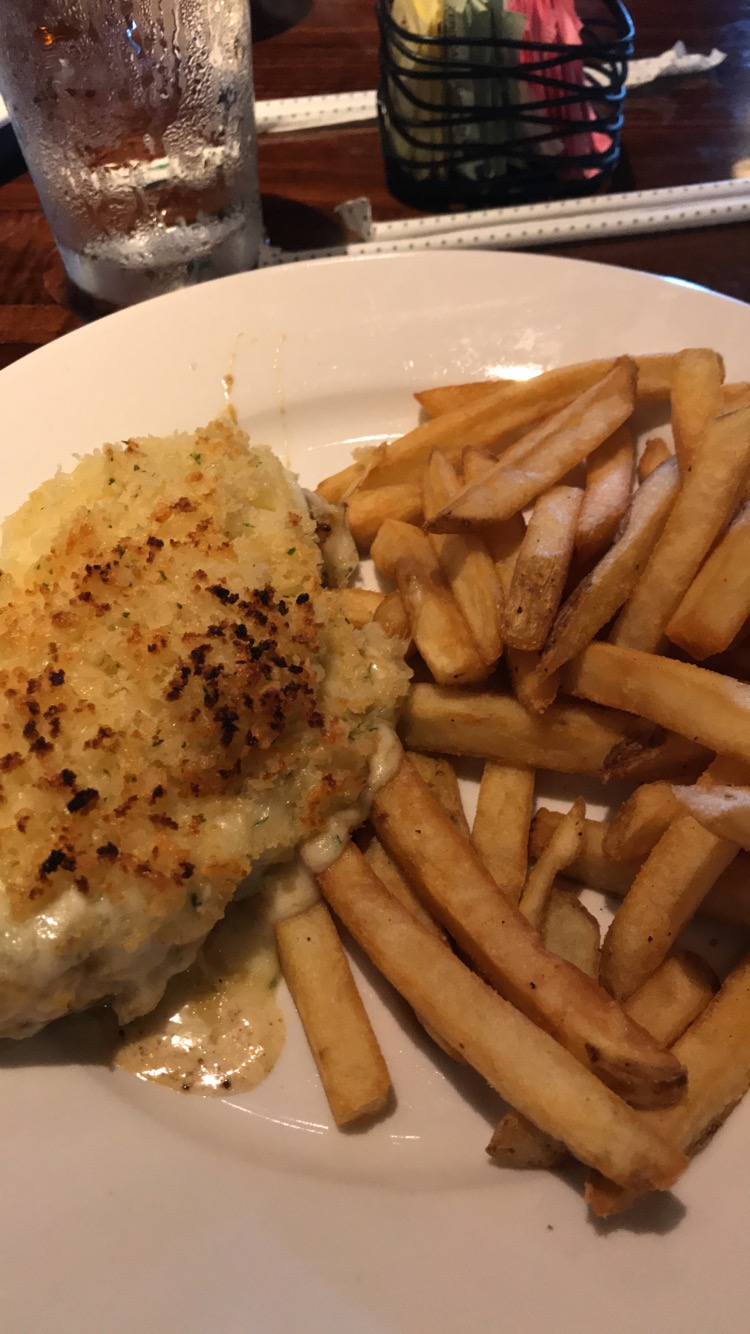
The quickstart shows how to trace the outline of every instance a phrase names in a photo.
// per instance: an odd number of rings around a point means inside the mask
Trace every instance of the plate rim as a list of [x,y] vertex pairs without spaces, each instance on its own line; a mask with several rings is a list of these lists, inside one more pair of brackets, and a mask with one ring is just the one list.
[[[342,1186],[335,1186],[325,1183],[325,1188],[315,1187],[295,1176],[295,1189],[307,1212],[305,1216],[314,1222],[318,1217],[322,1200],[328,1201],[332,1209],[342,1208],[343,1214],[359,1201],[364,1188],[373,1219],[360,1219],[362,1234],[366,1239],[366,1253],[376,1265],[383,1257],[383,1237],[378,1235],[376,1222],[386,1217],[387,1204],[376,1204],[376,1200],[381,1198],[385,1201],[398,1197],[404,1217],[404,1228],[409,1222],[418,1227],[419,1219],[425,1215],[424,1205],[418,1201],[410,1199],[406,1193],[394,1191],[387,1186],[371,1189],[359,1182],[346,1183]],[[428,1209],[433,1209],[443,1225],[453,1229],[446,1234],[448,1241],[452,1240],[458,1245],[467,1234],[477,1245],[487,1240],[482,1230],[492,1217],[484,1199],[492,1192],[470,1188],[461,1194],[438,1188],[422,1194],[421,1200],[428,1202]],[[376,1334],[397,1328],[404,1334],[413,1330],[415,1334],[421,1334],[418,1311],[414,1306],[417,1290],[416,1286],[404,1292],[403,1314],[395,1325],[392,1316],[387,1318],[377,1311],[373,1320],[371,1312],[361,1306],[358,1288],[354,1298],[355,1306],[349,1309],[349,1316],[354,1310],[362,1334]],[[316,1287],[315,1266],[305,1270],[306,1294],[313,1293],[309,1300],[317,1302],[322,1315],[319,1323],[315,1323],[315,1311],[309,1329],[328,1334],[344,1334],[352,1328],[351,1320],[347,1323],[346,1312],[339,1310],[328,1323],[327,1316],[329,1308],[325,1303],[329,1300],[323,1286]],[[521,1231],[526,1235],[525,1228],[531,1236],[537,1226],[542,1237],[546,1236],[547,1216],[544,1192],[540,1193],[534,1182],[524,1182],[524,1188],[528,1187],[528,1201],[524,1196],[524,1203],[519,1213]],[[540,267],[539,261],[555,264],[582,265],[610,274],[614,271],[620,276],[645,278],[651,283],[676,282],[659,276],[595,262],[558,256],[537,256],[524,253],[524,260],[531,259]],[[26,366],[27,373],[31,373],[30,358],[54,356],[65,343],[65,339],[60,339],[29,354],[10,366],[0,375],[0,393],[14,393],[12,376],[19,366]],[[73,334],[96,338],[101,327],[107,321],[118,320],[118,328],[124,327],[123,322],[154,303],[148,302],[128,309],[84,327]],[[530,1267],[523,1269],[529,1258],[517,1253],[518,1238],[505,1238],[505,1246],[509,1264],[514,1257],[519,1263],[519,1277],[512,1282],[522,1284],[525,1276],[531,1286],[539,1278]],[[558,1334],[572,1334],[573,1329],[579,1330],[601,1328],[595,1316],[590,1327],[587,1321],[582,1324],[578,1323],[579,1315],[566,1307],[557,1322]],[[442,252],[431,252],[419,257],[421,263],[429,257],[429,265],[442,264],[446,257],[450,260],[457,255],[471,253],[473,262],[485,263],[490,254],[494,259],[498,258],[497,252]],[[347,263],[346,259],[332,258],[323,260],[302,262],[298,264],[259,271],[280,273],[282,267],[298,273],[301,269],[321,271],[333,265],[339,268]],[[217,286],[215,282],[198,289],[190,289],[153,300],[173,303],[194,300],[196,291],[206,293]],[[370,266],[375,259],[378,266],[396,261],[400,264],[408,263],[415,256],[357,256]],[[518,1334],[535,1334],[540,1327],[529,1318],[528,1310],[524,1307],[519,1319],[524,1323],[514,1324]],[[443,1318],[442,1324],[439,1314],[430,1326],[438,1334],[455,1334],[458,1325],[448,1323],[450,1316]],[[745,310],[750,310],[746,303],[703,288],[697,288],[698,293],[722,301],[729,301]],[[660,1240],[655,1238],[653,1250],[649,1248],[648,1263],[655,1282],[658,1275],[656,1265],[659,1253]],[[410,1275],[416,1285],[421,1284],[422,1297],[427,1302],[429,1295],[426,1290],[430,1275],[423,1273]],[[275,1323],[273,1312],[264,1327],[280,1334],[287,1334],[289,1326],[282,1321]],[[227,1190],[231,1189],[228,1172],[223,1173],[219,1165],[209,1163],[209,1170],[214,1173],[214,1181],[225,1180]],[[636,1262],[644,1253],[637,1240],[626,1247],[627,1253]],[[610,1320],[607,1327],[615,1334],[626,1334],[632,1327],[628,1322],[620,1325]],[[591,1253],[603,1254],[603,1239],[592,1231]],[[245,283],[251,275],[242,274],[216,281],[220,284]],[[582,1234],[579,1228],[566,1239],[582,1245]],[[146,1124],[152,1129],[154,1141],[160,1143],[161,1127],[154,1129],[150,1118]],[[485,1287],[479,1294],[480,1301],[487,1297],[488,1302],[493,1295],[490,1287]],[[109,1334],[119,1334],[120,1329],[125,1330],[129,1326],[112,1323]],[[683,1323],[681,1327],[683,1331],[693,1330],[698,1334],[706,1325],[689,1326]],[[486,1319],[489,1308],[483,1305],[481,1310],[477,1309],[475,1316]],[[203,1326],[183,1323],[182,1327],[197,1333]],[[469,1263],[467,1272],[472,1273],[476,1279],[481,1280],[481,1274]],[[67,346],[85,349],[86,343],[80,337],[77,344],[72,344],[68,341]],[[247,1225],[252,1225],[254,1216],[249,1209],[244,1215]],[[175,1150],[174,1161],[188,1161],[188,1157]],[[248,1327],[239,1321],[230,1328],[244,1331]],[[517,252],[502,252],[503,261],[516,256]],[[564,1323],[566,1316],[576,1315],[576,1323]],[[680,287],[694,288],[692,284],[684,284],[678,279],[675,284]],[[467,1318],[473,1315],[473,1301],[471,1308],[466,1307]],[[251,1234],[261,1252],[263,1243]],[[736,1296],[739,1305],[742,1296],[738,1284]],[[666,1330],[674,1327],[661,1322],[659,1327]],[[576,1200],[575,1204],[583,1214],[583,1204]],[[570,1255],[567,1260],[574,1268],[574,1257]],[[248,1173],[237,1171],[237,1177],[244,1177]],[[37,1331],[34,1326],[28,1325],[29,1333]],[[257,1168],[258,1176],[262,1175],[262,1168]],[[322,1229],[326,1220],[319,1220]],[[484,1202],[477,1199],[481,1193]],[[561,1242],[564,1249],[565,1241],[564,1237]],[[268,1259],[273,1263],[273,1254]],[[491,1251],[497,1258],[497,1251]],[[103,1199],[102,1208],[107,1204]],[[251,1172],[257,1171],[254,1165]],[[2,374],[10,378],[3,379]]]
[[538,266],[573,266],[597,271],[602,275],[617,275],[618,279],[629,279],[654,285],[654,290],[660,290],[665,285],[676,286],[701,296],[719,300],[741,308],[750,309],[750,303],[681,278],[572,256],[540,254],[533,251],[462,249],[431,250],[383,254],[359,254],[351,256],[327,256],[276,265],[271,264],[229,275],[160,295],[106,314],[60,336],[22,356],[0,370],[0,383],[5,384],[30,358],[45,359],[62,345],[70,346],[73,339],[78,347],[87,338],[96,337],[101,325],[124,327],[132,320],[137,320],[144,308],[156,306],[162,311],[171,303],[176,309],[182,303],[205,299],[205,292],[227,290],[258,278],[268,282],[268,275],[349,270],[353,264],[359,268],[389,266],[409,268],[415,261],[438,267],[457,262],[529,262]]

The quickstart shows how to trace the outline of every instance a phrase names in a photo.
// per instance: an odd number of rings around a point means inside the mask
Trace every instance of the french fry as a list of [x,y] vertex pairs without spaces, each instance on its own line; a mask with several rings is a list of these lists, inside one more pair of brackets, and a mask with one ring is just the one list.
[[567,386],[555,396],[549,396],[545,405],[540,407],[539,389],[531,390],[527,384],[499,384],[490,386],[486,395],[418,426],[403,436],[379,448],[373,465],[367,474],[361,473],[362,482],[369,490],[383,485],[419,481],[425,462],[435,447],[458,461],[464,448],[473,445],[499,451],[517,434],[570,402],[575,393]]
[[672,452],[664,439],[655,436],[648,439],[645,445],[637,466],[638,481],[642,483],[664,462],[672,457]]
[[658,727],[651,727],[649,731],[635,734],[616,744],[605,760],[599,775],[603,782],[626,781],[641,783],[660,781],[673,781],[682,782],[695,780],[705,769],[711,758],[712,751],[686,738]]
[[355,451],[356,457],[352,463],[338,473],[326,478],[317,485],[317,492],[331,504],[344,504],[367,479],[375,466],[381,459],[386,448],[384,444]]
[[681,809],[669,783],[661,782],[641,785],[626,800],[611,819],[603,843],[604,854],[615,861],[639,863],[648,855]]
[[693,665],[664,658],[649,653],[602,643],[593,643],[566,667],[564,675],[565,689],[575,696],[613,708],[635,713],[697,742],[716,752],[750,762],[750,686]]
[[[603,844],[608,822],[586,820],[579,856],[566,870],[566,875],[580,884],[618,898],[624,898],[630,888],[637,868],[631,864],[613,862],[604,854]],[[740,851],[727,869],[717,879],[697,911],[697,916],[727,923],[745,928],[750,927],[750,854]],[[563,817],[560,813],[540,808],[534,816],[530,836],[530,854],[537,856]]]
[[414,396],[430,417],[439,417],[473,408],[490,401],[490,396],[501,390],[499,401],[505,405],[506,433],[522,431],[534,423],[542,421],[568,404],[578,395],[602,379],[615,366],[616,359],[589,362],[550,370],[524,381],[498,379],[443,386],[419,392]]
[[586,806],[583,797],[578,797],[554,833],[543,852],[528,875],[519,903],[520,912],[537,930],[541,930],[549,899],[556,878],[576,857],[583,832]]
[[[629,1014],[663,1046],[670,1046],[706,1007],[718,986],[718,980],[703,959],[686,951],[666,959],[659,969],[624,1005]],[[534,1125],[511,1108],[497,1125],[487,1149],[488,1154],[500,1165],[517,1169],[549,1169],[563,1164],[568,1156],[563,1144],[540,1131]],[[586,947],[586,934],[581,935],[581,928],[588,921],[589,953],[582,958],[589,965],[598,965],[599,945],[599,928],[595,920],[569,892],[557,891],[550,901],[548,913],[559,909],[563,923],[562,950],[555,951],[581,967],[577,959],[562,951],[572,943],[574,955],[581,956],[581,946]],[[545,936],[545,943],[552,949],[551,941]]]
[[669,1188],[682,1170],[683,1156],[646,1132],[631,1137],[629,1127],[639,1122],[634,1112],[549,1036],[498,995],[418,923],[386,891],[351,844],[319,878],[326,899],[371,960],[408,1003],[504,1097],[547,1132],[562,1140],[575,1156],[631,1188]]
[[594,980],[598,980],[601,949],[601,935],[598,921],[581,903],[572,889],[561,887],[562,881],[558,878],[548,900],[542,930],[542,937],[546,948],[552,953],[568,961]]
[[519,1170],[552,1169],[566,1162],[568,1153],[563,1143],[540,1130],[536,1125],[511,1108],[497,1124],[486,1149],[487,1154],[500,1166]]
[[704,1010],[719,987],[719,982],[713,970],[701,957],[686,949],[670,955],[627,1001],[625,1007],[630,1016],[643,1027],[664,1047],[670,1047]]
[[[499,379],[479,381],[456,385],[440,386],[415,394],[416,398],[425,411],[434,416],[481,400],[495,384],[526,385],[542,404],[549,401],[550,390],[566,387],[571,397],[586,388],[613,367],[615,359],[583,363],[545,372],[524,382]],[[638,368],[637,399],[639,403],[669,399],[677,354],[650,354],[633,358]],[[741,391],[746,386],[725,386],[726,390]]]
[[708,832],[690,816],[682,816],[672,821],[637,873],[630,890],[616,912],[604,942],[602,954],[601,980],[611,993],[620,1000],[627,998],[655,971],[721,874],[736,856],[739,845]]
[[550,415],[600,379],[614,366],[615,358],[604,361],[596,361],[549,370],[524,381],[499,378],[461,384],[441,386],[419,392],[415,397],[425,412],[434,417],[487,400],[490,390],[503,384],[507,391],[506,400],[509,404],[528,405],[529,412],[534,414],[529,420],[538,420]]
[[711,423],[723,410],[722,385],[725,370],[718,354],[708,349],[686,349],[676,356],[671,395],[671,414],[676,453],[684,476],[696,461]]
[[470,844],[447,819],[406,756],[395,775],[374,796],[371,818],[381,841],[430,911],[487,978],[532,1020],[540,1024],[610,1086],[638,1105],[654,1105],[681,1096],[681,1069],[631,1022],[610,996],[578,970],[545,950],[536,932],[512,903],[500,892]]
[[735,841],[741,848],[750,849],[750,788],[731,785],[714,784],[710,787],[673,785],[671,791],[680,812],[694,818],[705,829],[718,836]]
[[663,641],[666,628],[745,487],[750,473],[750,411],[750,407],[733,410],[715,419],[706,431],[704,442],[683,478],[682,486],[662,533],[611,635],[612,644],[652,652],[657,651]]
[[[486,525],[483,529],[483,540],[494,562],[502,600],[507,600],[518,554],[524,539],[526,528],[525,520],[520,513],[510,519],[497,525]],[[463,451],[463,475],[465,483],[483,477],[494,465],[495,460],[489,451],[468,447]]]
[[424,907],[420,899],[416,896],[399,869],[388,855],[372,829],[368,829],[363,835],[358,834],[358,845],[367,863],[393,896],[420,921],[423,926],[442,940],[446,939],[445,933]]
[[440,683],[473,683],[483,680],[488,674],[489,666],[480,656],[464,620],[449,591],[428,577],[426,567],[407,565],[399,568],[398,585],[409,616],[414,643],[436,681]]
[[341,1127],[380,1113],[388,1106],[391,1089],[389,1073],[352,975],[350,967],[328,909],[321,901],[302,913],[276,924],[276,937],[282,969],[300,1016],[336,1124]]
[[321,481],[316,488],[319,494],[330,503],[335,504],[342,503],[346,495],[355,489],[366,473],[366,467],[364,463],[355,461],[339,472]]
[[647,354],[635,356],[635,360],[638,369],[637,398],[639,403],[658,401],[669,398],[675,370],[676,354]]
[[[633,361],[629,358],[620,358],[606,376],[570,401],[557,412],[545,417],[530,430],[505,446],[501,452],[495,451],[492,469],[481,472],[477,462],[474,466],[478,474],[493,477],[498,467],[508,472],[532,467],[541,454],[549,459],[550,444],[556,444],[558,451],[562,448],[561,435],[565,435],[571,428],[578,431],[593,428],[596,423],[595,405],[612,399],[613,394],[624,393],[632,400]],[[472,446],[464,442],[461,456],[462,461]],[[476,451],[473,456],[476,460],[480,456]],[[492,451],[481,450],[483,455]]]
[[462,476],[464,484],[479,479],[487,474],[494,466],[497,461],[496,457],[491,451],[475,446],[466,446],[462,453]]
[[509,765],[597,775],[613,746],[627,735],[628,720],[621,714],[568,702],[554,704],[540,717],[531,716],[512,696],[495,693],[449,689],[420,682],[412,687],[402,715],[402,735],[408,749],[478,757]]
[[492,524],[509,519],[558,482],[618,429],[630,417],[634,403],[635,367],[630,358],[620,358],[606,377],[573,400],[570,405],[546,420],[543,426],[509,448],[485,478],[466,484],[457,495],[427,526],[430,531],[461,531],[469,524]]
[[[429,1035],[459,1062],[468,1059],[480,1071],[499,1070],[522,1094],[494,1084],[512,1102],[488,1150],[501,1163],[554,1166],[583,1141],[582,1160],[593,1166],[587,1197],[603,1215],[656,1187],[660,1170],[604,1169],[601,1159],[633,1151],[632,1127],[596,1103],[592,1150],[585,1105],[574,1106],[568,1084],[537,1114],[542,1082],[536,1038],[526,1054],[531,1073],[510,1060],[522,1047],[520,1030],[499,1024],[496,1004],[577,1064],[577,1072],[638,1109],[633,1125],[648,1129],[682,1098],[681,1117],[666,1114],[668,1151],[690,1154],[734,1104],[726,1093],[735,1075],[719,1070],[720,1091],[684,1092],[687,1073],[668,1047],[688,1040],[718,983],[698,957],[669,951],[693,914],[750,927],[750,671],[743,668],[743,643],[750,633],[750,578],[742,575],[750,549],[750,394],[745,384],[724,385],[724,362],[710,349],[689,349],[680,354],[587,363],[524,381],[442,387],[418,396],[433,417],[399,439],[358,452],[354,465],[322,483],[321,491],[350,508],[355,538],[397,586],[393,595],[346,589],[337,596],[356,626],[375,622],[420,653],[436,684],[417,678],[400,724],[403,743],[416,748],[372,800],[373,835],[360,831],[365,860],[352,845],[322,876],[382,957]],[[565,815],[542,811],[529,823],[536,768],[552,768],[641,783],[609,822],[587,822],[582,796]],[[648,442],[634,479],[633,408],[640,401],[671,399],[676,457],[658,437]],[[488,760],[471,843],[453,767],[435,752]],[[622,898],[603,948],[599,927],[560,874]],[[491,827],[506,790],[517,800],[519,830]],[[484,686],[503,652],[515,700]],[[714,671],[666,656],[669,640]],[[571,502],[558,533],[550,517],[560,496]],[[750,1049],[750,1005],[734,1014]],[[703,1052],[687,1045],[701,1084]],[[737,1049],[747,1068],[739,1094],[750,1085],[750,1056]],[[576,591],[559,609],[566,576]],[[596,640],[618,614],[608,644]],[[586,462],[586,492],[575,485]],[[717,1115],[700,1120],[711,1098]]]
[[527,651],[540,649],[544,644],[559,606],[573,552],[579,513],[583,494],[579,487],[558,485],[551,488],[537,500],[516,560],[505,603],[502,627],[506,642],[516,649]]
[[[630,888],[638,866],[611,862],[604,852],[603,843],[609,826],[608,822],[586,819],[577,857],[566,870],[566,876],[582,885],[619,898],[624,898]],[[564,817],[561,812],[541,807],[535,812],[531,824],[529,842],[529,855],[533,858],[538,858]]]
[[[419,484],[423,467],[432,450],[438,447],[457,459],[465,445],[500,448],[520,430],[524,430],[545,414],[538,391],[531,392],[522,384],[500,382],[488,385],[486,394],[474,395],[473,401],[458,399],[450,410],[421,424],[395,440],[362,452],[355,462],[319,483],[317,491],[333,504],[351,497],[360,488],[372,489],[405,483]],[[565,388],[549,398],[550,405],[546,411],[553,412],[568,402],[575,392]]]
[[[494,667],[503,651],[500,633],[500,592],[493,561],[483,541],[472,535],[447,535],[436,539],[440,544],[438,559],[451,592],[468,626],[483,662],[489,668]],[[435,541],[436,535],[432,535],[431,540]]]
[[683,648],[694,658],[701,660],[720,653],[729,647],[750,616],[750,502],[746,502],[732,523],[697,574],[667,626],[667,637]]
[[[537,673],[538,657],[537,652],[528,652],[505,645],[505,658],[514,694],[524,708],[540,714],[553,702],[557,691],[558,681],[554,674],[543,680]],[[493,559],[501,596],[501,606],[508,608],[512,582],[519,554],[525,540],[526,526],[523,516],[519,514],[499,525],[486,525],[483,530],[483,540]],[[468,447],[463,454],[464,482],[482,478],[494,464],[493,456],[486,451]]]
[[428,522],[461,487],[461,481],[455,467],[441,450],[435,449],[429,456],[422,480],[423,508],[424,519]]
[[[398,868],[388,855],[371,828],[357,833],[357,845],[369,867],[389,892],[421,925],[438,939],[446,943],[447,938],[442,929],[426,910],[405,879]],[[454,1060],[463,1063],[463,1057],[458,1051],[452,1048],[436,1033],[427,1020],[417,1015],[418,1019],[430,1037]]]
[[[360,485],[375,486],[419,479],[420,467],[433,447],[444,449],[452,457],[468,444],[499,450],[520,431],[564,407],[576,395],[597,382],[613,368],[617,359],[612,358],[554,370],[523,382],[500,380],[453,386],[444,386],[415,395],[426,410],[440,415],[388,445],[372,447],[362,458],[320,483],[317,489],[330,503],[338,503]],[[637,402],[665,399],[670,395],[676,354],[637,355]],[[742,386],[735,386],[735,396],[729,395],[726,403],[743,402]]]
[[367,554],[378,531],[386,519],[395,519],[419,525],[422,520],[422,491],[417,483],[404,483],[367,490],[362,489],[355,492],[345,506],[348,525],[360,553]]
[[411,631],[407,611],[399,592],[396,590],[385,595],[374,613],[373,620],[380,625],[389,637],[402,639],[406,641],[411,640]]
[[422,564],[431,572],[436,582],[444,587],[444,581],[431,545],[421,530],[413,525],[395,521],[386,521],[382,526],[373,545],[371,555],[376,568],[385,576],[395,581],[399,565],[403,563]]
[[739,382],[737,383],[725,383],[722,387],[722,398],[724,409],[730,409],[734,407],[750,405],[750,382]]
[[[507,595],[517,556],[526,531],[526,524],[522,514],[517,514],[510,519],[497,525],[486,525],[483,530],[483,538],[494,559],[503,594]],[[464,449],[462,458],[463,480],[464,484],[483,479],[493,468],[497,460],[489,451],[469,446]]]
[[434,797],[454,826],[468,837],[470,832],[463,806],[458,780],[454,768],[446,758],[417,753],[409,753],[409,758]]
[[[639,1113],[642,1124],[689,1154],[698,1152],[744,1095],[750,1085],[750,962],[746,960],[731,973],[715,997],[674,1045],[673,1052],[688,1070],[688,1091],[680,1105],[673,1108]],[[633,1203],[638,1194],[624,1192],[610,1181],[594,1175],[587,1184],[586,1199],[595,1216],[606,1217],[622,1211]]]
[[[451,591],[468,625],[482,659],[491,667],[499,659],[502,648],[500,633],[500,591],[493,560],[482,539],[472,534],[433,535],[430,540]],[[426,517],[438,511],[460,487],[459,479],[449,460],[436,449],[430,457],[424,479],[423,504]]]
[[630,503],[635,464],[633,433],[627,422],[596,450],[588,459],[585,491],[578,520],[574,547],[581,562],[587,565],[599,558],[611,544]]
[[360,628],[372,621],[384,600],[384,595],[377,591],[361,588],[349,588],[345,587],[336,590],[336,598],[342,607],[347,620],[355,627]]
[[476,811],[472,832],[472,841],[481,859],[500,889],[516,904],[519,899],[528,874],[528,844],[533,805],[535,776],[533,770],[486,761],[479,788]]
[[679,487],[679,476],[676,460],[671,460],[658,469],[639,489],[633,499],[627,521],[619,538],[567,600],[554,623],[540,663],[539,673],[542,678],[556,671],[586,646],[627,600],[661,532],[676,498]]
[[555,700],[559,684],[559,674],[555,673],[549,676],[542,676],[539,671],[540,654],[536,651],[524,651],[507,645],[505,651],[505,659],[509,674],[514,695],[525,709],[536,714],[542,714]]
[[[488,390],[498,384],[519,383],[503,377],[494,377],[486,380],[449,385],[438,386],[417,392],[414,396],[420,406],[429,417],[437,417],[451,411],[477,403],[486,397]],[[544,411],[543,407],[539,410]]]
[[[697,956],[685,952],[670,957],[624,1006],[631,1017],[664,1046],[671,1045],[706,1007],[718,986],[718,981],[708,966]],[[501,1166],[517,1168],[552,1168],[565,1162],[568,1154],[561,1143],[544,1134],[514,1110],[509,1110],[498,1124],[486,1151]],[[582,960],[590,966],[598,967],[599,945],[599,926],[573,895],[564,891],[556,891],[550,902],[550,912],[558,907],[562,914],[563,925],[562,948],[573,946],[573,953],[581,957],[581,945],[586,949],[586,931],[582,936],[581,928],[587,926],[589,947]]]
[[377,567],[395,580],[408,615],[412,637],[420,653],[436,680],[442,683],[478,681],[488,674],[489,667],[480,656],[468,626],[447,586],[428,538],[419,529],[395,520],[387,520],[380,529],[372,547],[372,557]]

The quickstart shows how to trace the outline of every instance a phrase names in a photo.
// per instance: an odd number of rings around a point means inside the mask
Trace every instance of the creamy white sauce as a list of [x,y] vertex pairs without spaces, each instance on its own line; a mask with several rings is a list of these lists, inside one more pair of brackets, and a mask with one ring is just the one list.
[[193,966],[170,982],[164,997],[153,1012],[127,1025],[114,1060],[120,1068],[152,1081],[183,1092],[221,1096],[254,1088],[272,1069],[281,1052],[285,1037],[285,1022],[276,1000],[279,967],[275,947],[271,906],[266,895],[262,894],[230,906],[223,920],[212,931]]
[[319,536],[323,569],[330,585],[334,587],[344,587],[359,566],[359,557],[342,508],[327,501],[317,493],[304,489],[303,493],[313,520],[318,525],[323,524],[327,526],[328,532]]
[[299,857],[268,869],[263,876],[263,889],[252,897],[233,903],[209,936],[193,966],[170,982],[163,999],[153,1012],[127,1025],[115,1059],[118,1066],[140,1077],[184,1092],[221,1096],[254,1088],[270,1071],[281,1053],[285,1037],[284,1020],[276,1001],[275,988],[280,973],[274,934],[275,923],[310,908],[320,897],[313,875],[325,869],[339,854],[350,832],[367,818],[374,794],[396,773],[402,754],[401,744],[391,726],[381,724],[369,766],[368,781],[357,804],[333,815],[320,835],[304,844]]
[[270,920],[275,924],[306,911],[317,903],[321,896],[315,881],[297,855],[293,860],[270,868],[265,875],[264,882],[268,899],[268,911]]
[[402,754],[402,747],[393,729],[385,723],[379,726],[376,746],[370,761],[368,781],[356,805],[335,813],[327,822],[323,832],[302,844],[301,856],[305,866],[314,874],[319,874],[332,864],[341,852],[349,834],[367,819],[374,795],[396,773]]
[[[4,1003],[3,1036],[17,1038],[28,1037],[61,1014],[61,992],[69,1011],[85,1010],[109,994],[113,1008],[124,1021],[153,1007],[162,995],[167,978],[191,965],[207,930],[190,906],[170,924],[169,933],[156,932],[135,946],[127,938],[127,925],[142,918],[142,897],[135,887],[115,903],[105,895],[89,900],[73,887],[65,890],[38,918],[15,919],[4,887],[0,882],[0,974]],[[210,903],[211,887],[196,878],[195,883],[206,905]]]
[[367,815],[375,793],[395,776],[403,755],[403,747],[394,729],[386,724],[381,724],[375,750],[370,761],[367,794]]

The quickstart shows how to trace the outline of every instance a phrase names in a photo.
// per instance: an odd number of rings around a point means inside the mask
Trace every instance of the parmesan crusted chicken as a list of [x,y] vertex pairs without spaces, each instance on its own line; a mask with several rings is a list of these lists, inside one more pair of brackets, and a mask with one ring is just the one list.
[[186,967],[254,865],[280,858],[362,797],[384,724],[392,723],[409,675],[391,641],[375,626],[354,630],[322,585],[320,536],[301,491],[268,449],[251,447],[229,416],[192,435],[129,441],[84,457],[72,473],[45,483],[4,526],[0,582],[0,1035],[22,1037],[58,1016],[104,1001],[126,1022],[155,1006],[170,976]]

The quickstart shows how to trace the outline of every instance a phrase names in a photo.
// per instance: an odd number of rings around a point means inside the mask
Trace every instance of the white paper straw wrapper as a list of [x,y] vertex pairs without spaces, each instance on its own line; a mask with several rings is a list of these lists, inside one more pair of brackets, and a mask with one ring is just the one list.
[[[256,104],[256,124],[259,133],[276,133],[300,131],[375,121],[377,113],[377,96],[374,89],[348,93],[260,100]],[[630,61],[626,84],[628,88],[640,87],[660,77],[671,77],[711,70],[726,59],[725,53],[714,49],[709,55],[688,54],[683,42],[677,42],[674,47],[657,56]]]
[[376,93],[373,89],[360,92],[263,100],[256,102],[255,112],[256,126],[259,133],[275,133],[299,131],[375,121],[377,113]]
[[426,216],[376,223],[372,221],[368,199],[357,199],[338,206],[336,211],[362,241],[388,241],[455,233],[470,230],[551,224],[554,236],[554,224],[560,220],[571,221],[577,218],[583,224],[600,216],[605,209],[608,214],[623,213],[637,219],[657,208],[693,211],[696,206],[721,208],[726,201],[737,202],[750,198],[750,187],[745,179],[727,179],[722,181],[644,191],[588,196],[576,199],[556,200],[535,204]]
[[276,252],[272,262],[291,262],[323,256],[388,254],[431,249],[517,249],[726,224],[750,220],[750,182],[743,180],[728,180],[714,183],[566,201],[465,214],[404,220],[376,226],[372,240],[321,250],[297,252]]

